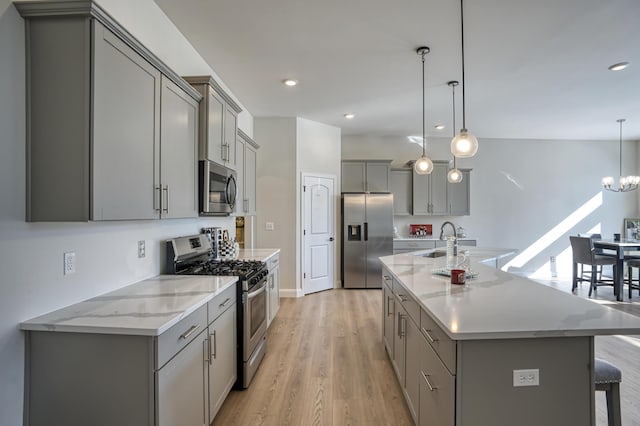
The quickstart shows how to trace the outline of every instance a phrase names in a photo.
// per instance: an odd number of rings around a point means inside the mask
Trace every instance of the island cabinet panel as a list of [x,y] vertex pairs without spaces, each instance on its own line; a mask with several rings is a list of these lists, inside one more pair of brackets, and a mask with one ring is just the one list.
[[[525,339],[460,341],[460,345],[456,389],[457,425],[485,425],[507,426],[515,424],[522,426],[555,425],[591,425],[594,408],[595,389],[591,371],[593,360],[593,336],[578,337],[537,338]],[[540,386],[513,387],[513,369],[539,369]],[[526,416],[521,415],[526,410]]]
[[[195,195],[196,165],[194,161],[196,118],[193,109],[201,96],[121,27],[97,5],[91,2],[18,2],[15,6],[25,19],[27,54],[27,221],[44,221],[130,220],[193,216],[192,200],[188,200],[190,210],[184,211],[182,194]],[[163,103],[164,88],[163,79],[172,82],[176,94],[187,108],[188,119],[178,123],[171,121],[176,115],[175,102]],[[177,173],[170,174],[170,165],[160,163],[162,148],[168,149],[164,156],[187,177],[176,180]],[[179,143],[179,151],[163,144],[163,140]],[[170,176],[170,182],[164,182],[162,174],[163,167]],[[179,105],[179,115],[185,112],[184,105]],[[169,191],[174,197],[169,206]],[[161,117],[161,111],[166,105],[167,111]],[[167,214],[172,209],[177,215]]]

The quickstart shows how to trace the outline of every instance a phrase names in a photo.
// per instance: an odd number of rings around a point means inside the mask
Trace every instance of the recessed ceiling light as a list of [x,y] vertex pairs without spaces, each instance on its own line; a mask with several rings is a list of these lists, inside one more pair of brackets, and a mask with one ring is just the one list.
[[282,82],[287,86],[292,87],[297,85],[298,83],[298,81],[296,80],[290,79],[286,79]]
[[344,114],[344,116],[346,119],[353,119],[355,116],[355,114],[351,113],[348,113]]
[[434,126],[436,128],[434,129],[441,130],[445,128],[446,127],[442,124],[438,124]]
[[621,62],[609,66],[608,69],[612,71],[617,71],[625,69],[629,64],[629,62]]

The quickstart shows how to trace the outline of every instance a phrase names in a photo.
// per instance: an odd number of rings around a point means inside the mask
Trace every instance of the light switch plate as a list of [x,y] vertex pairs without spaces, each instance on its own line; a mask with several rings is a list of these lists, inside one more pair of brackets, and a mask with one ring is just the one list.
[[138,243],[138,258],[144,258],[146,255],[146,245],[145,240],[139,240]]
[[266,222],[266,230],[272,231],[273,229],[274,231],[274,223],[272,222]]

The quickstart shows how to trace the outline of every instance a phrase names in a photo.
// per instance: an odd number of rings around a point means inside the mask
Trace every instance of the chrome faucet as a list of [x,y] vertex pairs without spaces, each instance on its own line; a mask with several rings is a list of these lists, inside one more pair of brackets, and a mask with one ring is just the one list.
[[458,244],[456,231],[456,227],[453,223],[449,221],[445,221],[441,226],[439,238],[440,240],[444,240],[444,229],[447,224],[451,226],[453,233],[452,235],[454,239],[454,256],[457,256],[458,252]]

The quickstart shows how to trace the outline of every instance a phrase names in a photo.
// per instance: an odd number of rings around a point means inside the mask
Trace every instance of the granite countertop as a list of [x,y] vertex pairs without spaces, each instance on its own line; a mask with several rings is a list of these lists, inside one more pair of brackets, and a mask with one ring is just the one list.
[[254,260],[267,261],[275,255],[280,253],[280,249],[269,248],[265,248],[257,249],[239,249],[238,260]]
[[445,267],[446,257],[432,258],[415,255],[428,253],[432,250],[381,257],[382,264],[412,293],[414,298],[434,319],[452,339],[457,340],[606,335],[618,334],[640,335],[640,318],[619,311],[536,282],[483,264],[502,256],[513,254],[512,250],[480,248],[468,250],[472,270],[479,273],[477,278],[467,280],[466,285],[452,285],[448,277],[433,275],[432,269]]
[[24,330],[70,332],[135,335],[158,336],[236,282],[238,277],[218,276],[200,276],[160,275],[52,312],[20,323],[20,327]]

